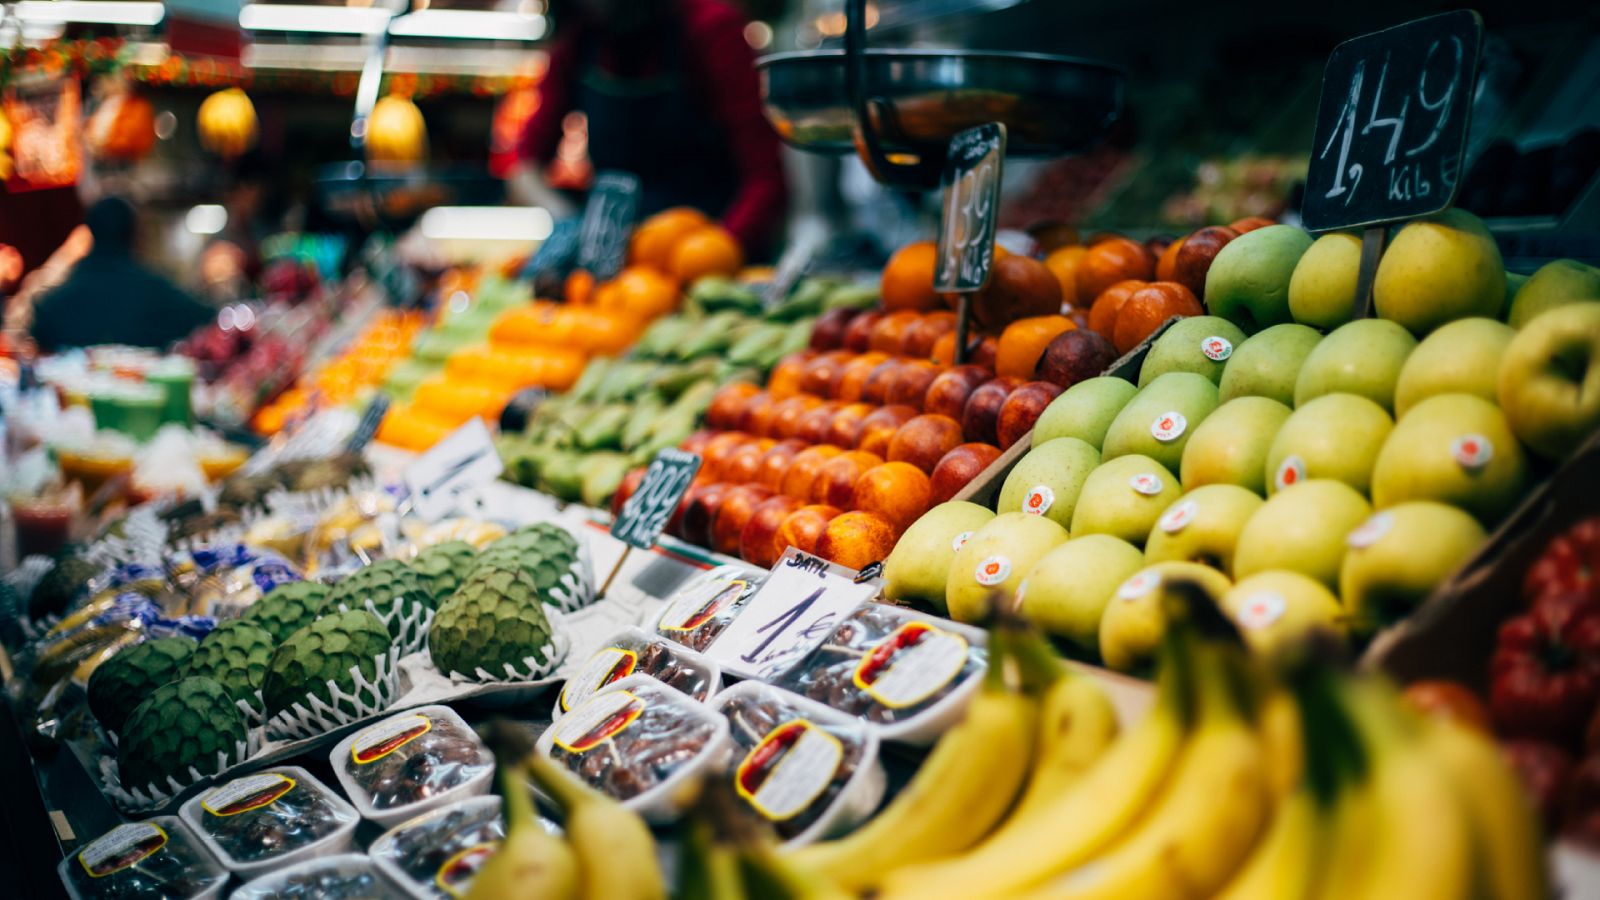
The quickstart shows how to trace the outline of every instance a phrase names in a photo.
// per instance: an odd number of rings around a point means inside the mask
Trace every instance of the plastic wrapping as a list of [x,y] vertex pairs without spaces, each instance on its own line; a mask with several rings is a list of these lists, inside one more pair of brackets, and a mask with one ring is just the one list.
[[736,793],[759,815],[772,823],[780,838],[799,845],[846,830],[869,817],[883,796],[887,780],[879,759],[877,734],[861,722],[818,703],[759,682],[747,681],[721,692],[712,704],[728,718],[734,751],[732,772]]
[[873,602],[851,615],[806,659],[776,681],[778,686],[875,725],[882,738],[920,744],[932,742],[964,707],[988,661],[982,631],[903,608]]
[[420,708],[391,717],[348,736],[335,747],[329,760],[339,782],[362,816],[388,828],[438,806],[466,796],[486,792],[494,774],[494,757],[467,723],[449,707],[440,705]]
[[727,721],[706,706],[648,676],[633,675],[616,682],[578,706],[544,732],[537,749],[568,768],[581,779],[654,822],[668,822],[683,809],[673,787],[726,760],[730,750]]
[[187,599],[185,613],[224,619],[238,617],[252,604],[281,584],[301,580],[301,573],[286,559],[271,551],[236,543],[196,547],[191,551],[177,553],[169,563],[175,584]]
[[230,870],[247,878],[269,869],[278,869],[304,859],[339,853],[348,848],[359,817],[353,807],[303,769],[291,766],[275,768],[234,779],[185,801],[179,814],[197,833],[210,851]]
[[249,882],[232,893],[229,900],[385,900],[389,898],[403,900],[403,896],[386,883],[370,859],[362,854],[341,854],[297,863]]
[[703,703],[721,688],[720,667],[713,661],[678,644],[631,627],[608,640],[586,660],[568,680],[557,698],[553,715],[558,718],[611,683],[634,674],[648,675]]
[[654,617],[653,629],[656,634],[702,653],[729,625],[764,581],[764,576],[739,566],[718,566],[696,577],[669,597],[659,614]]
[[369,853],[381,872],[397,887],[418,900],[457,900],[467,894],[472,878],[497,848],[505,833],[501,798],[484,795],[448,805],[400,824],[372,843]]
[[174,816],[162,816],[139,822],[123,823],[60,862],[57,870],[69,895],[75,900],[139,900],[150,897],[183,898],[207,898],[217,896],[229,875],[186,824]]

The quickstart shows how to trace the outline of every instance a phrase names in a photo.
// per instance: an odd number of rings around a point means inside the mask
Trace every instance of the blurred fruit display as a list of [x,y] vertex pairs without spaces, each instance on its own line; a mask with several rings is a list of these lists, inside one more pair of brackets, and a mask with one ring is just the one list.
[[197,115],[197,127],[202,144],[207,149],[225,158],[233,158],[241,155],[256,145],[259,134],[259,124],[254,106],[244,91],[232,86],[212,94],[202,102]]

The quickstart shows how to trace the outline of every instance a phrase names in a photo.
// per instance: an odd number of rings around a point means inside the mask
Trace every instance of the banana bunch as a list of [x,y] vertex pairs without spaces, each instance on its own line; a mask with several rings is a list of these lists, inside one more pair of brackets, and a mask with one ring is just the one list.
[[1156,703],[1144,718],[1119,735],[1111,704],[1093,680],[1067,672],[1035,631],[1013,621],[992,627],[989,678],[961,723],[942,738],[908,787],[871,821],[850,836],[793,851],[790,859],[851,891],[887,898],[1003,897],[1126,900],[1414,898],[1528,900],[1550,896],[1541,836],[1521,787],[1488,738],[1457,725],[1427,719],[1403,705],[1388,683],[1304,659],[1280,676],[1250,657],[1203,589],[1175,581],[1161,598],[1172,625],[1161,647]]
[[779,854],[771,824],[759,819],[735,797],[732,772],[725,772],[722,776],[703,779],[698,786],[699,794],[685,826],[673,895],[676,900],[741,900],[748,897],[766,900],[849,900],[853,895]]
[[[512,900],[517,897],[544,900],[610,900],[663,900],[668,895],[659,862],[654,838],[643,820],[604,794],[579,781],[549,758],[534,751],[528,736],[506,723],[491,723],[484,736],[496,754],[506,806],[507,837],[471,883],[466,900]],[[535,818],[526,782],[528,778],[564,812],[564,838],[547,834]]]

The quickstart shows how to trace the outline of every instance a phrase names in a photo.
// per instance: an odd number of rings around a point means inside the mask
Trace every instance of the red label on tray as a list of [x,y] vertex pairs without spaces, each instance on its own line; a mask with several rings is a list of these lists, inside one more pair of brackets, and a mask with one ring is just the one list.
[[923,622],[909,622],[889,634],[870,651],[857,667],[853,676],[854,685],[879,702],[891,708],[902,708],[921,702],[953,680],[965,665],[968,647],[966,638]]
[[269,805],[295,788],[296,781],[279,773],[264,773],[238,779],[211,792],[201,803],[202,808],[212,815],[223,817],[233,816]]
[[104,877],[132,866],[162,849],[168,841],[167,833],[156,824],[145,822],[123,824],[87,845],[79,854],[79,862],[91,878]]
[[640,717],[645,707],[644,701],[629,691],[613,691],[592,697],[570,713],[554,726],[553,744],[572,753],[583,753],[607,741],[624,730]]
[[707,599],[698,593],[679,598],[662,617],[660,627],[662,631],[690,632],[699,628],[712,620],[747,589],[748,582],[737,580],[714,586],[716,591]]
[[357,765],[365,765],[378,761],[411,741],[431,731],[432,721],[424,715],[413,715],[387,721],[372,727],[361,733],[352,744],[351,751],[353,762]]
[[501,841],[493,841],[463,849],[452,856],[441,865],[434,878],[435,885],[448,896],[455,898],[465,897],[470,887],[472,881],[487,861],[500,847]]
[[605,687],[631,674],[637,665],[637,654],[633,651],[615,647],[608,647],[599,651],[566,683],[559,697],[560,708],[567,711]]
[[833,779],[843,758],[843,748],[838,739],[803,718],[780,724],[773,729],[745,757],[736,770],[735,786],[739,794],[766,818],[780,822],[799,814],[819,796]]

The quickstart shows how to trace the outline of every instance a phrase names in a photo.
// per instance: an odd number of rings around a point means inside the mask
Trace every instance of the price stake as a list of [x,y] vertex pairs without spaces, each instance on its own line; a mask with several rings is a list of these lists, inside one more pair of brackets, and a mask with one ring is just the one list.
[[386,394],[377,393],[370,400],[346,445],[347,452],[361,453],[375,436],[390,406],[390,399]]
[[612,278],[620,271],[625,260],[629,235],[635,220],[638,202],[639,182],[635,176],[623,172],[607,171],[596,176],[586,203],[579,232],[578,265],[592,273],[599,280]]
[[1301,214],[1305,227],[1312,232],[1365,227],[1355,314],[1364,317],[1387,223],[1437,213],[1451,206],[1458,190],[1482,39],[1482,19],[1475,11],[1461,10],[1421,19],[1345,41],[1330,54],[1324,74]]
[[503,463],[494,445],[487,427],[480,418],[474,418],[446,437],[406,467],[403,473],[403,481],[409,489],[412,509],[425,519],[435,521],[453,512],[461,495],[470,489],[486,485],[494,481],[503,472]]
[[774,271],[772,279],[763,287],[762,298],[763,306],[770,310],[782,303],[790,294],[799,280],[809,268],[818,246],[821,242],[819,232],[812,231],[796,237],[780,257]]
[[770,572],[767,580],[723,633],[704,651],[725,670],[744,677],[770,680],[779,676],[814,651],[851,614],[877,592],[876,584],[856,582],[857,573],[790,546]]
[[1006,127],[999,123],[991,123],[960,132],[951,139],[942,180],[944,197],[935,281],[936,291],[960,293],[956,343],[956,363],[965,362],[970,311],[970,294],[980,289],[987,283],[993,262],[998,203],[1006,141]]
[[650,464],[638,487],[625,503],[611,526],[610,535],[628,545],[600,588],[599,596],[603,596],[633,549],[647,550],[654,546],[665,526],[680,505],[682,498],[698,472],[702,461],[699,455],[674,448],[661,450]]

